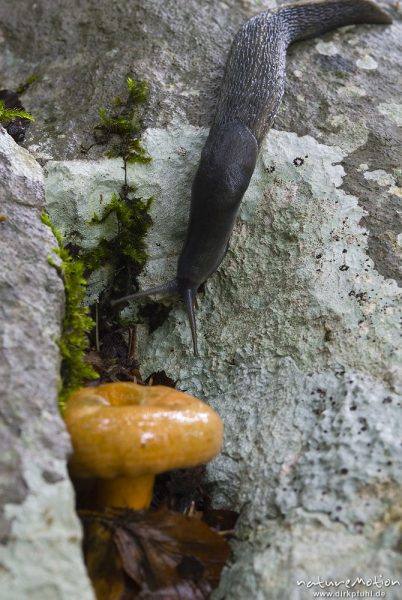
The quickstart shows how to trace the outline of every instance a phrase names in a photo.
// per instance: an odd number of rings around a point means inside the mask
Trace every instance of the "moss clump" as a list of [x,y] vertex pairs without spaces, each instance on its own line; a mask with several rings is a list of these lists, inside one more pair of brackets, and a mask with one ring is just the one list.
[[30,121],[34,120],[33,116],[23,110],[16,108],[6,108],[5,102],[2,100],[0,100],[0,123],[5,122],[9,123],[17,119],[26,119]]
[[17,87],[16,92],[19,96],[20,95],[24,94],[27,90],[33,83],[39,79],[39,76],[35,73],[33,73],[23,82]]
[[152,223],[149,211],[153,198],[144,199],[135,197],[136,188],[132,186],[122,186],[119,194],[114,194],[110,202],[105,208],[101,215],[95,215],[91,222],[95,224],[102,223],[113,214],[117,222],[116,235],[111,239],[102,238],[96,248],[81,256],[88,269],[92,271],[105,263],[112,264],[114,274],[113,287],[116,292],[130,286],[145,264],[147,257],[146,251],[145,236]]
[[123,170],[124,176],[120,190],[114,194],[102,213],[93,217],[92,224],[101,224],[113,215],[117,223],[116,235],[111,239],[101,239],[97,247],[89,252],[81,253],[81,257],[90,272],[106,263],[113,266],[112,294],[124,294],[131,290],[136,278],[144,266],[147,258],[145,236],[152,223],[149,212],[153,198],[144,199],[136,197],[136,187],[128,184],[127,171],[128,164],[139,163],[144,164],[150,162],[151,158],[143,147],[139,137],[141,130],[139,115],[141,105],[147,102],[149,95],[148,84],[144,81],[135,81],[129,76],[126,81],[127,95],[125,101],[118,96],[112,100],[113,107],[109,112],[104,108],[99,109],[100,122],[95,127],[95,135],[98,144],[111,144],[105,155],[110,158],[119,158],[123,160]]
[[73,259],[70,253],[64,246],[61,235],[52,224],[47,214],[42,212],[42,220],[44,224],[50,227],[58,242],[58,246],[54,251],[61,261],[57,262],[50,258],[49,263],[56,268],[64,283],[65,289],[65,310],[61,337],[58,343],[61,354],[61,388],[59,392],[59,401],[60,409],[63,410],[67,398],[71,392],[79,387],[87,380],[97,379],[98,375],[94,369],[83,360],[89,344],[87,334],[94,328],[94,322],[88,314],[87,307],[82,305],[85,295],[86,280],[84,276],[84,265],[81,260]]
[[135,82],[130,76],[127,80],[127,88],[128,92],[126,100],[122,101],[120,97],[115,97],[113,101],[114,108],[109,112],[104,108],[99,109],[100,122],[95,126],[95,130],[98,143],[107,143],[111,138],[115,137],[116,141],[106,153],[106,156],[110,158],[122,158],[124,162],[125,166],[130,163],[148,163],[151,159],[143,147],[139,135],[141,131],[141,127],[138,116],[139,106],[147,102],[149,95],[149,89],[148,84],[144,81]]
[[346,79],[347,77],[347,73],[344,71],[340,70],[336,70],[335,72],[335,76],[339,79]]

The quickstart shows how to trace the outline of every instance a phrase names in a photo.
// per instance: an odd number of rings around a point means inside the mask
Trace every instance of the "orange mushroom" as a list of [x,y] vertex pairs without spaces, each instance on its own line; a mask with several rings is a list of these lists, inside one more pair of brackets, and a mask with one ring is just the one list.
[[71,395],[67,402],[64,417],[67,428],[71,436],[74,451],[70,461],[71,473],[76,478],[97,478],[97,500],[99,505],[131,508],[136,510],[148,507],[151,500],[155,475],[173,469],[190,467],[210,461],[221,450],[223,435],[223,425],[219,416],[208,406],[194,397],[165,386],[144,386],[127,382],[120,382],[93,387],[81,388]]

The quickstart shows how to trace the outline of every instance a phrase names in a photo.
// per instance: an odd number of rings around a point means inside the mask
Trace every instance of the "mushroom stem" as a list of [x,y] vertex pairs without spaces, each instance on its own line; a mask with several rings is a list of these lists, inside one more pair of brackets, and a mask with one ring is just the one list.
[[145,474],[137,477],[124,476],[111,479],[97,479],[96,492],[96,498],[97,502],[100,507],[112,507],[129,508],[133,510],[141,510],[149,507],[152,497],[155,476],[151,474]]

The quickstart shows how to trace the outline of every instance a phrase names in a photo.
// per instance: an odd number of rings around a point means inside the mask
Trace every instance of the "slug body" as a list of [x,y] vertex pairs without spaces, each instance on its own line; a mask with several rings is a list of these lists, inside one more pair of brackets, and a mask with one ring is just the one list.
[[262,12],[248,20],[235,36],[226,65],[225,73],[221,87],[215,117],[206,142],[192,187],[190,214],[186,239],[179,259],[176,279],[166,284],[119,299],[116,303],[153,294],[179,293],[185,302],[192,332],[194,352],[197,356],[197,348],[194,306],[197,290],[218,267],[225,256],[240,204],[252,176],[261,144],[274,119],[284,92],[286,52],[290,43],[317,36],[340,26],[365,23],[388,24],[392,22],[391,17],[369,0],[313,0],[307,3],[283,6],[275,11]]

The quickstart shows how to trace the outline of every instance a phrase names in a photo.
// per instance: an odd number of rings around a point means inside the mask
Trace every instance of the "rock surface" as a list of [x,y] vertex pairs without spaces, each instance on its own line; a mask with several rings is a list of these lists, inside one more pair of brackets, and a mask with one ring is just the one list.
[[[399,152],[401,141],[400,60],[402,33],[401,14],[391,7],[395,21],[393,27],[350,27],[295,46],[289,50],[287,91],[274,127],[265,142],[224,263],[207,284],[197,313],[201,358],[192,358],[190,335],[182,305],[167,299],[172,308],[166,322],[149,336],[144,333],[139,348],[144,376],[163,368],[182,388],[202,396],[220,412],[226,424],[225,449],[208,474],[216,503],[242,511],[234,543],[235,557],[214,597],[220,599],[311,599],[320,579],[335,581],[362,578],[352,591],[386,591],[387,600],[400,598],[400,586],[383,583],[388,577],[402,583],[401,515],[402,463],[400,450],[402,375],[400,348],[401,214],[402,175]],[[3,14],[8,82],[35,68],[43,77],[28,90],[26,106],[44,117],[31,128],[27,144],[47,163],[47,201],[54,220],[75,243],[95,244],[99,232],[87,223],[101,200],[121,186],[120,164],[100,158],[103,149],[93,146],[82,159],[80,144],[89,147],[97,109],[121,91],[126,74],[132,73],[150,80],[153,94],[144,140],[155,161],[128,173],[142,195],[157,194],[152,210],[154,227],[149,236],[150,260],[140,285],[159,283],[173,275],[184,234],[190,184],[211,116],[215,92],[233,32],[244,19],[269,4],[257,1],[241,2],[128,2],[117,7],[106,2],[75,2],[72,6],[36,1],[27,38],[32,64],[21,67],[22,46],[17,38],[17,17]],[[100,272],[91,283],[91,297],[95,299],[105,280]],[[15,13],[25,8],[28,0],[21,0]]]
[[35,599],[40,600],[70,600],[74,598],[89,599],[93,597],[82,562],[80,547],[81,531],[74,509],[74,494],[67,474],[66,458],[71,448],[57,406],[59,355],[56,341],[60,334],[64,297],[62,282],[48,260],[57,243],[50,231],[40,220],[44,205],[43,170],[27,151],[17,146],[10,136],[0,126],[0,209],[3,217],[0,223],[0,382],[0,597],[9,600]]

